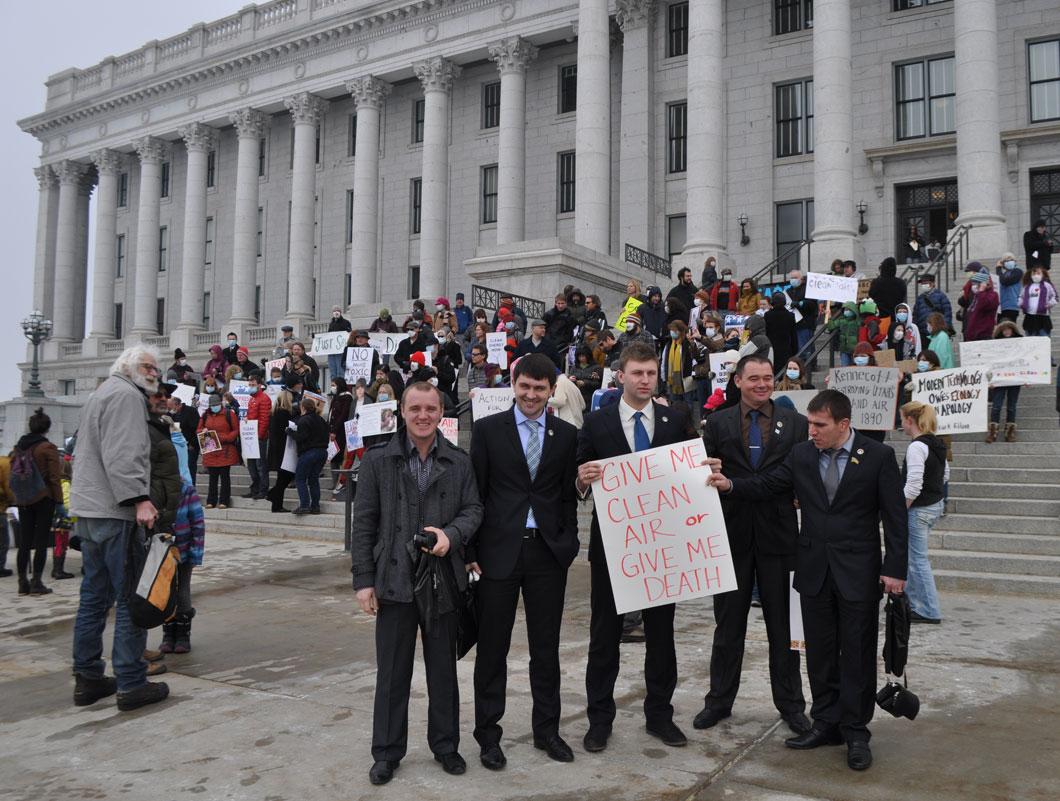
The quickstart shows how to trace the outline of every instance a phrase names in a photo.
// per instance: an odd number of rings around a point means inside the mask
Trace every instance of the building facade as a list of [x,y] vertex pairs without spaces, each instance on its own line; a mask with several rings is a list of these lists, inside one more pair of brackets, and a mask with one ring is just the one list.
[[[1021,254],[1021,234],[1040,216],[1060,236],[1060,5],[1044,0],[273,0],[84,69],[70,69],[48,78],[45,110],[19,123],[42,143],[33,303],[56,323],[41,373],[49,395],[86,395],[122,347],[141,338],[166,350],[183,347],[195,363],[230,329],[261,356],[283,321],[310,335],[337,303],[364,324],[385,304],[399,315],[412,301],[484,287],[546,300],[568,282],[617,303],[628,276],[668,286],[674,281],[649,253],[698,271],[708,254],[748,276],[782,255],[820,270],[835,257],[856,259],[872,273],[883,256],[902,256],[913,225],[927,242],[966,227],[973,257],[992,261],[1007,249]],[[625,261],[628,244],[642,252],[636,264]]]

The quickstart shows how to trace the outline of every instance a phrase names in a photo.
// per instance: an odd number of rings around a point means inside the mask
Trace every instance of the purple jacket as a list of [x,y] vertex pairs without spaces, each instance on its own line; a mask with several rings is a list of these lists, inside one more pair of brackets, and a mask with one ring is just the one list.
[[[1050,282],[1044,281],[1039,284],[1028,284],[1024,286],[1021,294],[1020,307],[1026,314],[1039,315],[1048,315],[1049,311],[1057,302],[1057,291]],[[1035,288],[1040,291],[1032,293]]]

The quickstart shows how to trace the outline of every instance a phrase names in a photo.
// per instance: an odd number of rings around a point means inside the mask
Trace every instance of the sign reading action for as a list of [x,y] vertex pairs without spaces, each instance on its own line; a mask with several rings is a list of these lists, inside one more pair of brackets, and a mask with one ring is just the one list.
[[591,486],[618,614],[735,590],[737,584],[718,492],[705,484],[709,468],[701,466],[706,456],[702,441],[697,439],[629,454],[600,462],[604,474]]

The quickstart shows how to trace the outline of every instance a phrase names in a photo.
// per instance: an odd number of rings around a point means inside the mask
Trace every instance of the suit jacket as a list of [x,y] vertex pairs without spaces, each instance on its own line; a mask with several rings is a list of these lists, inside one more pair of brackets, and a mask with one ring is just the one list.
[[[578,433],[577,464],[620,456],[631,453],[619,415],[619,404],[615,403],[595,411],[586,417],[582,428]],[[651,446],[655,447],[683,442],[691,438],[688,433],[688,413],[684,408],[667,406],[653,402],[655,423]],[[605,559],[604,555],[597,511],[594,507],[590,532],[589,559]]]
[[[794,446],[808,440],[807,419],[795,411],[774,404],[772,427],[757,469],[752,468],[749,453],[741,434],[741,408],[738,404],[713,413],[706,418],[703,438],[707,455],[722,459],[724,474],[733,479],[750,477],[769,472],[786,459]],[[789,490],[761,502],[752,503],[726,495],[720,496],[732,554],[754,551],[767,554],[794,555],[798,533],[798,524],[793,492]]]
[[[881,574],[901,580],[906,578],[908,530],[907,515],[896,458],[891,448],[856,432],[851,453],[833,502],[829,504],[819,469],[819,451],[810,440],[797,444],[786,459],[767,472],[753,478],[733,479],[733,496],[766,501],[776,494],[794,491],[802,512],[802,524],[796,547],[795,589],[807,596],[819,595],[829,569],[843,599],[851,601],[876,601],[881,595],[879,580]],[[881,560],[879,524],[882,517],[886,557]]]
[[501,579],[508,577],[514,568],[522,546],[528,511],[532,504],[536,523],[542,536],[561,566],[569,567],[579,550],[577,515],[576,462],[577,428],[553,415],[546,414],[546,430],[543,438],[541,458],[535,480],[531,480],[516,424],[514,408],[477,421],[474,425],[470,455],[484,509],[482,523],[470,554],[470,561],[477,561],[487,577]]

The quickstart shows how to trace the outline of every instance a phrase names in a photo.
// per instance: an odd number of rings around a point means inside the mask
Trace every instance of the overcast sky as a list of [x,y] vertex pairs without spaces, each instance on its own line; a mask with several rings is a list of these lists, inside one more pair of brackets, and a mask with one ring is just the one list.
[[[38,189],[32,169],[39,164],[40,146],[36,139],[18,129],[15,121],[44,110],[46,77],[71,67],[86,68],[109,56],[133,51],[151,40],[169,38],[199,22],[218,19],[238,10],[245,3],[223,0],[182,0],[178,3],[137,0],[46,0],[34,3],[4,2],[0,15],[0,74],[6,75],[5,118],[0,130],[0,188],[0,230],[3,234],[4,256],[0,273],[3,279],[0,295],[0,338],[16,346],[0,348],[0,402],[17,395],[21,386],[16,364],[27,354],[20,322],[31,310]],[[90,243],[89,270],[92,261]]]

